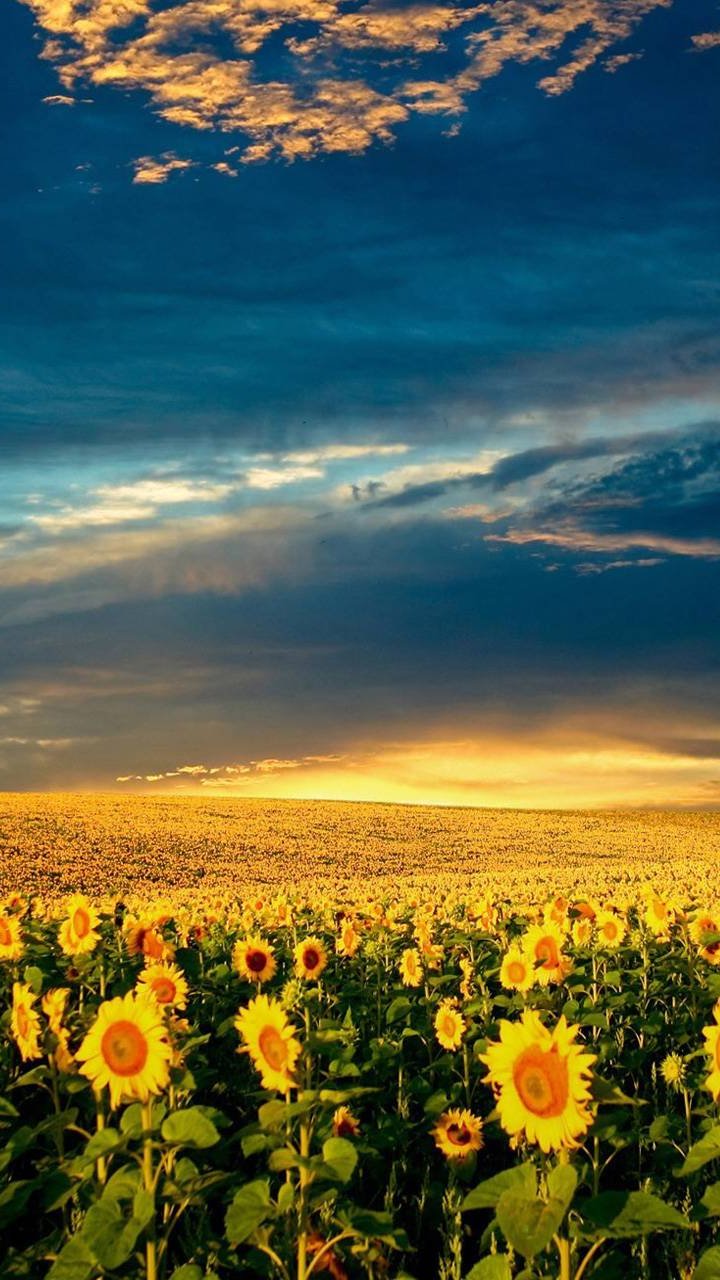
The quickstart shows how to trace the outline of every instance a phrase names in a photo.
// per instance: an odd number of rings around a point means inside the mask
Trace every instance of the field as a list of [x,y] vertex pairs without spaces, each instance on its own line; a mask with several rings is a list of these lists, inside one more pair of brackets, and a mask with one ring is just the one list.
[[0,796],[0,1240],[0,1277],[39,1280],[225,1280],[235,1276],[288,1280],[412,1280],[718,1280],[720,1273],[720,913],[717,900],[718,815],[674,813],[535,813],[286,802]]

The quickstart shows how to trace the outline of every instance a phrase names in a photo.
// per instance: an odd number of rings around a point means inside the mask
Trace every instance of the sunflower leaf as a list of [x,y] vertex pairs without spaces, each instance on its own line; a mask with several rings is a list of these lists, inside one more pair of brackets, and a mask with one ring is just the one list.
[[544,1201],[537,1197],[532,1198],[513,1191],[504,1191],[497,1203],[496,1214],[499,1225],[509,1244],[526,1259],[532,1259],[548,1245],[557,1231],[565,1214],[566,1208],[562,1201],[554,1198]]
[[163,1139],[173,1144],[201,1148],[208,1148],[216,1144],[220,1139],[220,1134],[213,1123],[199,1107],[191,1107],[184,1110],[172,1113],[163,1121],[161,1132]]
[[648,1234],[653,1231],[665,1229],[692,1228],[692,1224],[684,1214],[655,1195],[645,1192],[618,1192],[609,1191],[601,1193],[582,1205],[583,1216],[592,1226],[611,1238],[622,1238]]
[[260,1179],[247,1184],[237,1191],[232,1202],[227,1211],[225,1222],[227,1239],[233,1244],[243,1243],[251,1237],[255,1230],[272,1216],[274,1209],[271,1202],[268,1179]]
[[720,1126],[716,1126],[711,1129],[697,1142],[691,1148],[682,1166],[677,1172],[676,1177],[687,1176],[694,1173],[711,1160],[720,1158]]
[[467,1194],[461,1206],[462,1212],[478,1209],[495,1208],[502,1194],[511,1190],[532,1198],[536,1190],[536,1171],[531,1161],[518,1166],[504,1171],[482,1182]]

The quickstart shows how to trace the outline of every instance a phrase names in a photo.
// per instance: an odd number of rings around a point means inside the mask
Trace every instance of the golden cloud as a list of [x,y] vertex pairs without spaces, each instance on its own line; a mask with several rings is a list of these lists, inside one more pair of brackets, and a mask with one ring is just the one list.
[[[628,37],[646,14],[672,0],[500,0],[482,4],[417,3],[398,8],[385,0],[372,0],[349,12],[346,0],[188,0],[161,8],[161,0],[21,0],[30,7],[46,37],[42,55],[56,66],[66,99],[82,85],[109,86],[146,94],[159,117],[187,128],[244,134],[246,142],[238,159],[247,164],[279,155],[288,160],[335,152],[360,153],[376,141],[391,142],[397,127],[414,113],[457,116],[466,109],[466,98],[510,63],[555,62],[538,86],[550,96],[566,92],[580,75]],[[441,57],[453,32],[464,48],[465,64],[458,74],[408,76],[406,64],[415,68],[423,56]],[[143,157],[136,163],[135,183],[158,183],[191,163],[169,153],[159,158]],[[263,54],[269,38],[283,36],[290,71],[283,80],[264,76]],[[236,170],[221,160],[217,171],[233,175]],[[382,89],[373,86],[374,72],[382,72]],[[697,47],[707,47],[710,37],[695,37]],[[623,53],[616,56],[615,66],[631,58]]]

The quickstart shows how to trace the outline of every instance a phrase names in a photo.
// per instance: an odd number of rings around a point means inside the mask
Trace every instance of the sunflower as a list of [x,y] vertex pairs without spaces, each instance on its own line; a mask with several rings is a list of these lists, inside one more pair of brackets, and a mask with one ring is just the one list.
[[482,1131],[483,1127],[482,1120],[465,1109],[452,1108],[440,1116],[436,1126],[432,1131],[436,1146],[449,1160],[463,1161],[473,1152],[480,1150],[483,1144]]
[[536,981],[536,976],[533,965],[529,961],[526,955],[516,946],[511,946],[506,953],[502,962],[499,978],[502,986],[523,993],[530,989]]
[[720,933],[719,913],[705,909],[698,912],[690,924],[689,929],[690,936],[695,943],[699,945],[705,943],[706,935]]
[[558,924],[551,922],[531,926],[522,939],[525,955],[535,967],[535,979],[543,986],[556,982],[562,982],[571,970],[571,961],[562,951],[564,936]]
[[67,902],[67,917],[61,922],[58,938],[61,949],[66,955],[76,956],[92,952],[101,938],[96,929],[100,922],[99,914],[84,895],[79,893],[73,895]]
[[338,954],[348,957],[354,956],[360,947],[361,941],[360,937],[355,928],[354,924],[351,920],[345,919],[341,926],[336,946]]
[[256,936],[250,938],[237,941],[233,949],[233,964],[242,977],[259,985],[269,980],[274,976],[277,966],[272,945]]
[[593,922],[589,918],[583,917],[574,920],[571,931],[574,944],[580,948],[585,946],[591,941],[593,930]]
[[127,920],[125,927],[125,944],[129,955],[142,955],[148,960],[161,961],[172,960],[174,953],[174,948],[165,939],[150,920]]
[[245,1008],[240,1010],[235,1022],[236,1028],[245,1041],[247,1051],[260,1074],[263,1087],[285,1093],[295,1084],[294,1071],[297,1060],[302,1050],[301,1043],[294,1037],[295,1027],[288,1022],[285,1011],[279,1001],[270,999],[264,995],[257,995]]
[[116,1107],[125,1099],[146,1102],[152,1094],[159,1094],[168,1083],[171,1052],[161,1008],[149,995],[131,993],[106,1001],[100,1006],[96,1019],[76,1055],[82,1065],[80,1071],[90,1079],[96,1092],[109,1085],[111,1106]]
[[676,913],[672,905],[650,890],[647,894],[647,904],[644,916],[645,922],[652,933],[659,939],[665,940],[669,937],[671,928],[675,920]]
[[713,1010],[715,1024],[704,1028],[703,1033],[705,1040],[705,1052],[711,1057],[712,1065],[712,1070],[705,1083],[712,1094],[716,1102],[720,1101],[720,1008],[717,1003]]
[[21,936],[20,923],[17,917],[3,913],[0,917],[0,960],[10,961],[19,959],[23,953],[24,947]]
[[403,985],[407,987],[419,987],[423,980],[423,968],[420,954],[417,948],[407,948],[402,952],[399,968]]
[[38,997],[33,993],[29,984],[14,982],[12,991],[11,1032],[23,1060],[32,1060],[43,1056],[40,1044],[41,1025],[39,1015],[34,1007]]
[[184,1009],[187,1003],[188,983],[181,969],[175,965],[159,963],[146,967],[139,975],[137,987],[138,996],[143,993],[151,995],[158,1004],[176,1009]]
[[358,1135],[360,1131],[360,1123],[348,1107],[344,1106],[340,1106],[335,1111],[333,1115],[332,1125],[333,1135],[337,1137],[354,1137]]
[[466,1028],[465,1020],[460,1013],[449,1000],[443,1000],[439,1006],[434,1021],[434,1026],[438,1042],[445,1050],[455,1050],[459,1048]]
[[598,912],[596,922],[596,945],[600,948],[615,949],[621,945],[627,932],[627,925],[623,917],[610,910],[603,910]]
[[42,1010],[48,1021],[49,1029],[55,1037],[57,1042],[52,1054],[53,1061],[58,1070],[68,1072],[73,1069],[75,1060],[69,1048],[69,1031],[63,1024],[63,1019],[70,991],[68,988],[55,988],[49,990],[42,998]]
[[500,1042],[491,1043],[481,1059],[490,1070],[484,1081],[495,1089],[501,1126],[515,1139],[524,1133],[528,1142],[538,1144],[544,1152],[578,1146],[577,1138],[585,1132],[593,1121],[589,1108],[590,1090],[590,1068],[597,1058],[574,1043],[579,1028],[568,1025],[563,1015],[552,1032],[545,1028],[536,1012],[526,1009],[519,1024],[503,1020],[500,1024]]
[[670,1052],[663,1060],[660,1065],[660,1072],[666,1084],[670,1087],[679,1091],[684,1087],[686,1073],[685,1064],[683,1058],[675,1052]]
[[318,978],[325,968],[328,962],[327,952],[322,941],[314,935],[305,939],[297,945],[294,952],[295,960],[295,972],[298,977],[308,980]]

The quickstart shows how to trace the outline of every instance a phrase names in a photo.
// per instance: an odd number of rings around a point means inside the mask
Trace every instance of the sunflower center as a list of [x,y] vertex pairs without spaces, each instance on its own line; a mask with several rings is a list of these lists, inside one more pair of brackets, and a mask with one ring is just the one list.
[[104,1033],[101,1042],[101,1054],[106,1064],[113,1073],[122,1076],[129,1076],[137,1074],[143,1070],[148,1056],[148,1042],[141,1030],[135,1023],[127,1020],[120,1020],[111,1024]]
[[266,954],[260,950],[254,949],[249,949],[246,954],[246,964],[248,969],[254,973],[261,973],[264,969],[266,965]]
[[26,1007],[22,1004],[17,1007],[16,1014],[17,1026],[19,1034],[23,1038],[27,1037],[30,1029],[30,1023]]
[[607,939],[612,940],[616,938],[618,931],[618,927],[614,921],[609,921],[604,924],[603,929],[604,935]]
[[9,946],[12,941],[12,934],[8,923],[6,919],[0,917],[0,946]]
[[303,961],[306,968],[311,970],[317,967],[320,961],[320,957],[318,951],[314,948],[307,948],[303,954]]
[[73,912],[72,923],[72,929],[78,939],[83,939],[90,933],[90,920],[87,911],[83,908],[78,908]]
[[469,1144],[472,1135],[466,1125],[462,1124],[452,1124],[447,1127],[446,1134],[448,1141],[454,1145],[462,1147]]
[[555,940],[550,937],[544,937],[538,941],[535,950],[535,956],[537,961],[542,962],[542,967],[549,969],[557,967],[559,960],[559,952]]
[[456,1029],[455,1019],[451,1013],[446,1013],[441,1020],[441,1031],[446,1037],[451,1038],[454,1036]]
[[176,988],[172,980],[166,977],[162,977],[154,980],[150,986],[157,1002],[163,1004],[171,1003],[175,997],[176,993]]
[[515,960],[510,963],[508,967],[508,976],[511,983],[521,983],[525,977],[525,968],[521,961]]
[[287,1047],[284,1039],[275,1026],[265,1026],[258,1037],[258,1043],[264,1058],[273,1069],[280,1070],[286,1065],[288,1058]]
[[523,1104],[534,1114],[543,1117],[551,1117],[561,1115],[568,1101],[569,1089],[567,1062],[553,1048],[546,1052],[536,1045],[532,1045],[520,1055],[513,1067],[513,1081]]

